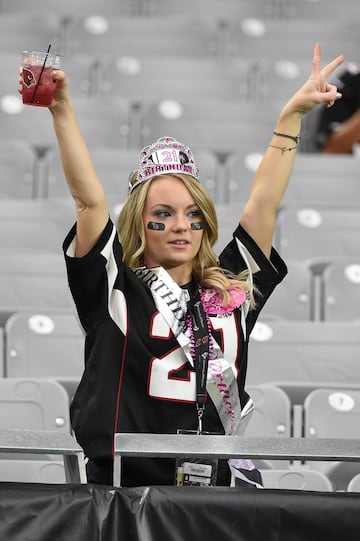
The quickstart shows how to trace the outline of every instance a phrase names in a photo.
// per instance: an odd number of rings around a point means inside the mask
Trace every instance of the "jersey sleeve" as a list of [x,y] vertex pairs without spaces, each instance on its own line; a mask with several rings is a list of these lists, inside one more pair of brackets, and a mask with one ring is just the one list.
[[96,244],[87,254],[81,257],[75,257],[76,229],[76,223],[71,229],[64,241],[63,247],[70,290],[76,307],[81,324],[86,331],[100,323],[108,314],[109,296],[116,283],[116,288],[121,289],[121,284],[122,250],[114,224],[109,220]]
[[277,285],[283,280],[287,273],[287,268],[285,263],[276,250],[272,248],[269,260],[248,233],[239,224],[234,233],[233,238],[220,255],[219,258],[219,263],[221,267],[236,275],[245,270],[249,271],[248,281],[252,287],[256,304],[255,308],[249,311],[247,318],[247,332],[251,332],[253,326],[257,318],[263,307]]

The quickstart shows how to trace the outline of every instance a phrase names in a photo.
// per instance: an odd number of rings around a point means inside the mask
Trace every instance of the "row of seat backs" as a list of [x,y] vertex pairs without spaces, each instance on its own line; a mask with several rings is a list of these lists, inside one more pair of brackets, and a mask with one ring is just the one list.
[[[107,15],[128,15],[148,17],[164,15],[182,15],[187,12],[196,15],[204,15],[209,13],[218,16],[223,16],[225,12],[229,17],[240,13],[244,16],[254,16],[283,19],[286,23],[291,18],[304,19],[322,18],[337,19],[343,17],[343,9],[335,3],[329,3],[325,0],[310,1],[282,0],[224,0],[221,4],[216,0],[199,0],[195,3],[190,0],[183,0],[182,4],[165,0],[103,0],[100,5],[97,0],[78,0],[75,5],[71,0],[65,0],[60,4],[54,0],[33,0],[31,4],[24,6],[23,0],[0,0],[0,14],[10,13],[47,12],[62,14],[90,15],[94,14]],[[358,6],[357,0],[348,0],[347,5],[351,13],[356,13]]]
[[[346,209],[356,208],[356,202],[359,197],[358,170],[358,159],[351,155],[325,155],[318,153],[299,153],[296,158],[291,179],[280,208],[293,208]],[[1,187],[0,198],[11,199],[54,199],[70,197],[63,171],[58,149],[52,145],[40,158],[31,142],[19,139],[0,141],[0,172],[3,178]],[[251,183],[265,147],[258,142],[253,145],[239,143],[237,150],[224,157],[208,148],[196,146],[194,151],[202,182],[207,189],[217,205],[226,205],[235,199],[242,205],[247,199],[251,188]],[[98,174],[102,181],[108,197],[121,203],[127,198],[127,181],[129,173],[136,168],[138,161],[138,148],[119,148],[107,146],[104,143],[90,146],[91,155]]]
[[[359,322],[360,318],[359,306],[360,290],[360,259],[351,257],[330,261],[326,260],[321,274],[313,273],[313,264],[320,265],[319,260],[311,261],[297,261],[291,259],[287,261],[288,273],[284,280],[277,288],[262,311],[262,318],[268,320],[314,321],[337,322]],[[62,311],[71,312],[74,307],[67,281],[64,259],[60,253],[31,250],[14,253],[4,248],[0,256],[0,327],[3,327],[10,316],[18,312],[47,313]],[[46,236],[49,232],[44,228],[40,234]],[[54,241],[49,237],[49,244]],[[31,223],[27,229],[31,231]]]
[[[177,13],[166,13],[166,9],[162,9],[161,17],[142,17],[122,12],[101,15],[97,13],[66,11],[65,5],[52,10],[33,7],[14,13],[2,11],[0,17],[1,45],[5,51],[24,50],[33,42],[33,47],[44,48],[44,43],[53,43],[59,53],[73,53],[87,51],[101,55],[112,51],[115,43],[118,50],[122,50],[126,53],[148,51],[148,55],[159,54],[175,55],[184,54],[189,56],[225,53],[234,55],[243,54],[244,49],[250,57],[258,59],[271,57],[278,58],[280,49],[293,58],[308,52],[309,44],[319,41],[330,56],[335,57],[339,52],[337,44],[341,43],[344,54],[351,58],[356,58],[356,39],[358,4],[353,9],[352,18],[335,18],[321,16],[321,26],[318,16],[302,18],[296,17],[283,19],[267,16],[265,3],[256,2],[236,4],[232,3],[220,13],[215,7],[212,11],[200,4],[197,12],[193,8]],[[152,40],[144,39],[150,32]],[[18,32],[18,40],[13,36]],[[212,1],[211,5],[216,6],[216,2]],[[224,46],[219,50],[219,43]]]
[[[0,378],[0,428],[5,429],[70,431],[69,411],[70,397],[64,386],[64,382],[45,378]],[[304,437],[357,437],[359,429],[358,419],[360,408],[360,386],[344,390],[340,387],[332,389],[320,388],[310,391],[304,402]],[[275,437],[290,436],[292,431],[291,399],[281,387],[272,384],[248,386],[247,390],[254,401],[255,409],[254,414],[247,427],[246,437]],[[332,475],[336,469],[334,465],[325,472],[318,468],[319,464],[315,462],[304,465],[274,462],[261,464],[266,487],[317,490],[329,490],[334,489]],[[0,466],[0,476],[2,480],[12,480],[16,474],[18,479],[33,480],[33,476],[38,476],[39,482],[62,482],[62,462],[30,456],[25,457],[25,462],[18,462],[19,469],[16,473],[15,456],[1,455]],[[341,486],[350,481],[349,476],[356,474],[357,464],[352,464]],[[27,463],[29,467],[27,471],[23,469]],[[328,482],[328,487],[324,486],[324,482]]]

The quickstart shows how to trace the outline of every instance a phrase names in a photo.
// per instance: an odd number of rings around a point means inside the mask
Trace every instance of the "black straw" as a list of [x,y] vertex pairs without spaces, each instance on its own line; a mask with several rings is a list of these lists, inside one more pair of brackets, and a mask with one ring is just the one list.
[[48,56],[51,48],[51,44],[49,44],[47,51],[42,67],[34,92],[32,98],[31,103],[33,103],[35,99],[36,93],[43,73]]

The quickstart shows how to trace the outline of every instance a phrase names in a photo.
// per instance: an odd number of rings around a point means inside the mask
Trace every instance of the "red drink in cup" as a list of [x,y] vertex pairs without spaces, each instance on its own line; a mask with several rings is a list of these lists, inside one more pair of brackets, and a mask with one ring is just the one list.
[[29,105],[47,107],[51,104],[55,91],[56,86],[53,80],[53,71],[60,68],[60,56],[55,54],[43,52],[36,52],[24,51],[22,54],[23,59],[22,64],[23,71],[22,75],[23,79],[22,92],[23,103]]

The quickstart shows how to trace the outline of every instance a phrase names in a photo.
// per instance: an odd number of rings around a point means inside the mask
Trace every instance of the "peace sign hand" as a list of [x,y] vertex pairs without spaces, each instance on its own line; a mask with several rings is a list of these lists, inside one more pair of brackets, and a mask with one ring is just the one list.
[[317,42],[314,47],[311,73],[309,78],[301,88],[295,93],[286,106],[287,109],[293,112],[298,112],[302,114],[306,113],[316,106],[322,103],[326,103],[328,107],[332,106],[336,101],[343,96],[337,90],[337,86],[328,83],[328,77],[341,65],[344,60],[344,56],[340,55],[333,60],[321,69],[321,51],[320,46]]

